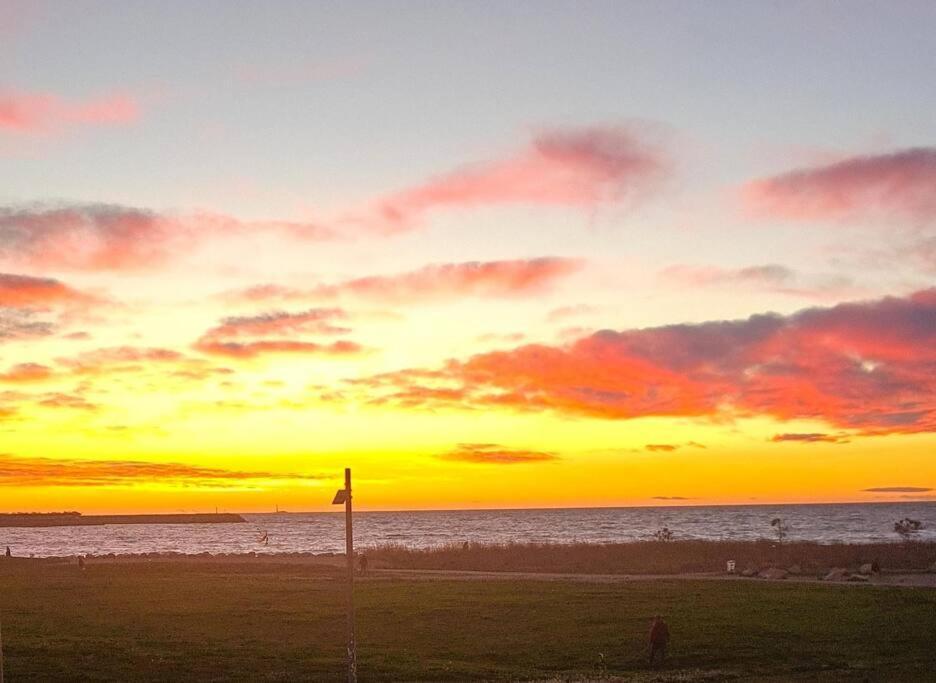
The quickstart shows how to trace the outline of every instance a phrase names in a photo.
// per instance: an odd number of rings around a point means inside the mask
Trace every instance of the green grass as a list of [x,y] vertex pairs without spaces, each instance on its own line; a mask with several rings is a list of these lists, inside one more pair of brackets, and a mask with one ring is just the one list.
[[[361,680],[569,679],[620,678],[627,680],[931,680],[936,666],[936,590],[737,581],[645,581],[613,584],[527,581],[411,581],[370,579],[357,586],[359,663]],[[83,575],[73,566],[27,561],[0,562],[0,599],[8,680],[342,680],[345,625],[341,577],[331,569],[251,561],[91,565]],[[644,663],[646,629],[655,612],[666,614],[673,634],[670,656],[662,672],[648,672]]]

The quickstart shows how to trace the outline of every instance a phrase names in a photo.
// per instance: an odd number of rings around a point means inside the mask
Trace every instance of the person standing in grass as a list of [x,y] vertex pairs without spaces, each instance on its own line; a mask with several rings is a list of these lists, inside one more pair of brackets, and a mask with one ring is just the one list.
[[661,615],[658,615],[653,618],[649,634],[649,663],[652,668],[658,653],[661,664],[665,657],[665,653],[670,637],[668,626]]

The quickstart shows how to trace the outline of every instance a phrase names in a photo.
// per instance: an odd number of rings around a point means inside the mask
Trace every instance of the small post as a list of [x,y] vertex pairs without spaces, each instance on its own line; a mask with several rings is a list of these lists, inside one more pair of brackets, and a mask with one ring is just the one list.
[[357,679],[356,662],[356,645],[355,638],[353,588],[354,578],[354,565],[351,472],[350,468],[345,468],[345,488],[336,493],[333,504],[345,504],[346,529],[347,586],[347,604],[347,677],[348,683],[356,683]]

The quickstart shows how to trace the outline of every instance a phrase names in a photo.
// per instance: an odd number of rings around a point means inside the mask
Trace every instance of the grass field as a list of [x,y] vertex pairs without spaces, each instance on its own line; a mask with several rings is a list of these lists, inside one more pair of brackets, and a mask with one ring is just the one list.
[[[530,581],[407,581],[374,577],[357,584],[359,663],[361,680],[553,679],[694,680],[933,680],[936,663],[936,590],[772,582],[667,580],[614,584]],[[342,680],[345,621],[341,576],[329,567],[267,563],[260,559],[228,562],[172,562],[92,564],[84,574],[71,565],[27,561],[0,561],[0,589],[7,681],[38,680]],[[646,629],[654,612],[666,614],[673,634],[669,659],[661,671],[648,672],[644,663]]]

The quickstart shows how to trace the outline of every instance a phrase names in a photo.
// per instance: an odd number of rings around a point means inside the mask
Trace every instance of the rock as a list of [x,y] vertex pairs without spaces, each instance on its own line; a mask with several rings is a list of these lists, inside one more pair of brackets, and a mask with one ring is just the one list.
[[758,577],[771,580],[778,580],[785,579],[788,574],[787,570],[779,568],[772,567],[759,572]]
[[756,570],[750,567],[745,569],[741,572],[741,576],[746,577],[751,577],[755,576],[757,572],[756,571]]
[[802,574],[802,569],[799,564],[795,564],[790,566],[787,571],[792,575],[798,575]]
[[843,581],[847,580],[849,573],[846,569],[842,568],[833,568],[824,576],[822,580],[827,581]]
[[853,574],[848,576],[846,580],[849,582],[868,582],[870,577],[864,574]]
[[859,575],[870,576],[873,572],[873,568],[871,563],[865,563],[860,566],[859,571]]

